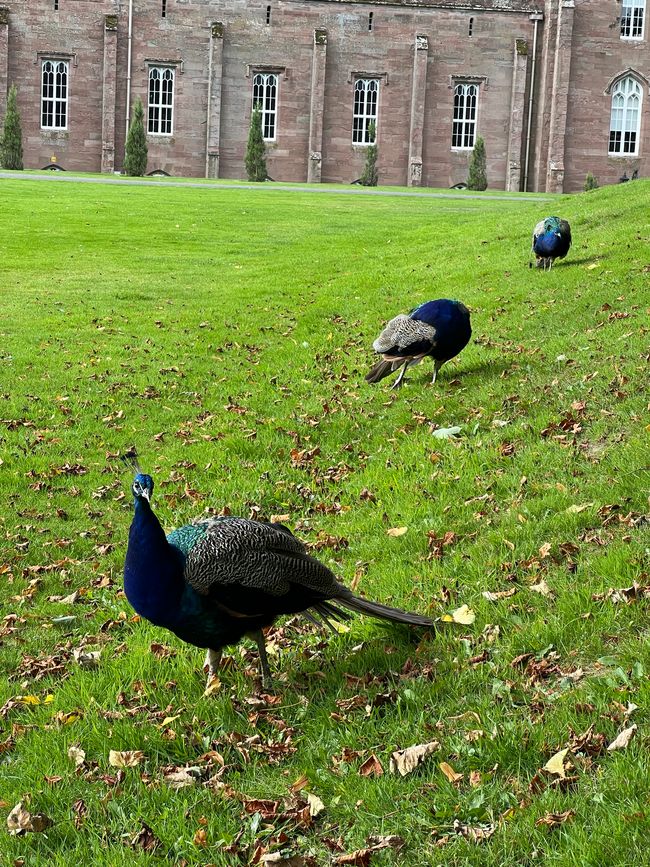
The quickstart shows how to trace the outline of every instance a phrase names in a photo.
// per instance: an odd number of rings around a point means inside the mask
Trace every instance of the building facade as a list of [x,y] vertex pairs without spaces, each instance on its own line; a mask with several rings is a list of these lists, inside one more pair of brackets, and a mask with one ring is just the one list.
[[352,182],[362,174],[367,146],[377,137],[380,184],[446,187],[465,181],[471,149],[478,134],[485,138],[490,188],[555,192],[580,190],[589,171],[604,185],[627,175],[650,175],[650,23],[646,0],[4,0],[0,0],[0,119],[4,114],[9,86],[16,84],[26,167],[109,172],[120,171],[133,101],[140,96],[145,109],[150,171],[197,177],[241,178],[252,108],[261,109],[269,175],[277,181]]

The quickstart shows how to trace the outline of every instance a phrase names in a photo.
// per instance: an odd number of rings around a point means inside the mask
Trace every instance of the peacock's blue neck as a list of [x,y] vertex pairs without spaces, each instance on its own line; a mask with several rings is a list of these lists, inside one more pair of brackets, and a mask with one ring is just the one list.
[[184,587],[183,571],[179,553],[176,548],[168,543],[162,528],[148,501],[143,496],[135,499],[135,512],[131,526],[124,570],[124,587],[127,598],[138,614],[155,624],[172,628],[175,621]]

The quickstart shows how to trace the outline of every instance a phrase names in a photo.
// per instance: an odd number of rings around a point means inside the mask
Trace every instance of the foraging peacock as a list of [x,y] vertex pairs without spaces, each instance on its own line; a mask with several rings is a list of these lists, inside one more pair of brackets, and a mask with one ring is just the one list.
[[460,301],[439,299],[422,303],[407,315],[401,314],[390,320],[373,344],[375,351],[382,354],[382,360],[378,361],[365,377],[367,382],[376,383],[396,370],[402,368],[392,388],[401,387],[407,368],[418,364],[424,357],[431,356],[434,360],[433,384],[436,380],[438,371],[443,364],[460,353],[471,337],[470,313]]
[[205,519],[183,526],[166,536],[150,504],[154,483],[150,475],[141,473],[134,461],[135,478],[131,488],[135,499],[135,513],[131,524],[124,573],[124,587],[127,598],[138,614],[155,624],[171,631],[184,641],[207,649],[206,664],[209,680],[214,674],[224,646],[235,644],[247,634],[254,638],[259,650],[263,682],[267,686],[271,679],[262,630],[283,614],[303,613],[314,622],[321,621],[333,629],[331,621],[349,619],[349,614],[338,606],[378,618],[423,627],[434,626],[431,619],[357,597],[337,580],[329,569],[307,553],[305,546],[283,525],[263,523],[238,517],[220,517]]
[[537,267],[550,270],[555,259],[564,258],[567,254],[572,243],[570,226],[567,221],[555,216],[550,216],[539,222],[535,227],[532,240],[532,249],[535,254]]

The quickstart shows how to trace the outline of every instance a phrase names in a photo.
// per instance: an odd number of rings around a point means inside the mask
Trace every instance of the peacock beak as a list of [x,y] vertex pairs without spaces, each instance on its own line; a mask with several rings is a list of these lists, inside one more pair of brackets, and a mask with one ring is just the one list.
[[147,488],[143,489],[141,493],[144,498],[149,502],[150,502],[150,492]]

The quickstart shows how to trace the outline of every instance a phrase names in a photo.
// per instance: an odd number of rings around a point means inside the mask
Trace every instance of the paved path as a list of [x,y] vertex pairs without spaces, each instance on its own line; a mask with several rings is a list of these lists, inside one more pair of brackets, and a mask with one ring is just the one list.
[[389,190],[353,186],[340,188],[327,185],[321,186],[287,186],[276,183],[260,184],[239,184],[181,181],[168,180],[160,178],[146,179],[106,176],[90,177],[77,176],[59,171],[49,171],[39,174],[0,171],[0,178],[5,179],[99,184],[173,187],[218,190],[253,190],[263,192],[291,192],[369,196],[453,199],[470,201],[476,199],[497,202],[503,201],[524,203],[531,202],[546,202],[550,197],[526,195],[485,195],[474,193]]

